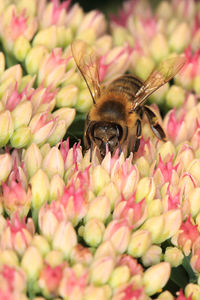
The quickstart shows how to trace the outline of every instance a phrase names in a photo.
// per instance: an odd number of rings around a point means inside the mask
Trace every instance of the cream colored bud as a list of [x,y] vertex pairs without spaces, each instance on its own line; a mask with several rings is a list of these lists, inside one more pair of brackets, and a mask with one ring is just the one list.
[[44,58],[48,53],[48,49],[45,46],[39,45],[32,47],[28,53],[26,57],[25,62],[26,68],[28,73],[32,75],[37,73],[39,69],[41,63]]
[[13,133],[14,129],[14,124],[12,116],[10,112],[11,111],[5,110],[0,112],[0,147],[1,147],[5,146],[8,142]]
[[72,84],[68,84],[60,89],[56,96],[56,106],[60,108],[61,107],[74,107],[76,104],[77,99],[78,95],[78,90],[77,86]]
[[109,256],[107,257],[101,257],[94,260],[90,267],[91,281],[93,283],[96,285],[101,285],[107,283],[111,275],[114,268],[115,263],[113,258]]
[[58,174],[56,174],[52,176],[50,183],[50,202],[54,200],[57,200],[61,195],[62,197],[63,193],[65,185],[64,181],[60,175]]
[[168,280],[170,276],[171,268],[170,269],[170,264],[166,262],[162,262],[158,264],[149,268],[144,272],[143,279],[143,283],[145,287],[145,292],[150,296],[158,292],[164,287]]
[[49,198],[49,195],[50,185],[48,177],[45,172],[41,169],[38,169],[35,174],[31,177],[30,184],[31,184],[32,200],[32,207],[37,210],[45,203],[48,202]]
[[15,129],[24,125],[27,126],[29,123],[31,119],[32,113],[32,105],[30,101],[22,101],[13,109],[11,113],[13,120]]
[[141,259],[142,259],[142,264],[146,267],[147,267],[160,263],[160,262],[162,259],[162,250],[160,246],[155,245],[151,245],[147,251],[144,254]]
[[87,214],[85,218],[86,220],[87,221],[91,219],[96,218],[102,221],[103,222],[105,222],[109,216],[111,211],[111,207],[110,202],[108,198],[104,196],[99,196],[95,198],[89,203],[89,206]]
[[146,220],[144,224],[142,226],[143,229],[148,230],[151,234],[153,244],[154,243],[156,243],[159,239],[163,231],[164,227],[164,217],[163,215],[159,215],[159,216],[152,217]]
[[192,299],[192,300],[196,300],[200,299],[200,286],[196,284],[192,283],[188,283],[190,284],[186,285],[185,290],[185,295],[186,297],[190,297],[191,295]]
[[87,244],[88,245],[92,247],[96,247],[101,243],[105,229],[104,223],[98,219],[90,219],[86,224],[84,228],[84,232],[83,236],[84,240]]
[[7,153],[3,154],[0,154],[0,171],[1,169],[0,176],[0,182],[5,181],[6,181],[7,178],[11,171],[12,167],[12,160],[11,156]]
[[28,279],[33,280],[37,280],[38,277],[41,269],[42,269],[43,265],[43,261],[42,256],[40,252],[37,248],[33,246],[29,246],[26,250],[22,258],[21,265],[21,266],[25,271],[28,277]]
[[166,102],[168,107],[173,108],[173,107],[177,108],[181,106],[184,102],[185,98],[185,90],[181,87],[176,85],[172,85],[167,92],[166,97]]
[[11,267],[15,267],[19,266],[19,259],[16,252],[14,250],[8,249],[4,249],[6,250],[0,250],[0,267],[4,265],[11,266]]
[[169,39],[169,46],[171,50],[179,53],[183,51],[187,46],[189,43],[191,35],[191,31],[188,25],[184,20],[183,22],[179,23],[174,29]]
[[89,111],[93,104],[93,101],[89,91],[88,88],[84,88],[84,89],[80,91],[76,102],[75,108],[76,108],[78,112],[83,113],[87,113]]
[[41,235],[37,234],[33,236],[32,243],[31,244],[37,248],[40,252],[42,256],[45,256],[50,250],[50,246],[47,240]]
[[149,202],[147,206],[148,210],[148,217],[152,217],[161,215],[163,211],[163,204],[162,200],[158,199],[154,199],[156,200],[152,200],[150,203]]
[[14,43],[13,52],[16,58],[21,62],[23,62],[25,59],[31,47],[30,43],[29,43],[28,39],[27,39],[22,35],[20,35]]
[[50,178],[57,174],[61,176],[62,179],[64,175],[64,161],[62,155],[60,151],[57,147],[53,147],[44,158],[42,164],[42,168]]
[[147,230],[139,229],[132,234],[131,237],[128,248],[128,254],[129,254],[134,257],[140,257],[144,255],[147,250],[151,245],[152,241],[150,232]]
[[42,155],[39,148],[36,144],[32,143],[27,149],[25,152],[23,159],[24,163],[25,163],[25,167],[28,174],[29,178],[31,178],[41,166],[42,162]]
[[113,271],[109,280],[109,285],[114,289],[128,282],[131,276],[129,267],[125,265],[121,265],[121,266],[116,267]]
[[182,262],[184,258],[184,256],[181,250],[176,247],[167,247],[164,255],[164,259],[165,261],[170,263],[171,267],[177,267],[182,264]]
[[145,177],[138,182],[136,190],[136,202],[140,202],[141,200],[145,199],[147,203],[151,202],[154,198],[155,197],[156,189],[155,183],[153,178]]
[[64,260],[64,256],[63,252],[62,252],[58,250],[53,250],[49,251],[45,257],[45,262],[50,265],[50,266],[54,268],[55,267],[61,264]]
[[91,185],[95,193],[98,194],[101,190],[110,180],[110,178],[108,174],[104,168],[100,165],[97,165],[93,170],[91,177],[92,183],[91,181]]
[[29,143],[31,138],[31,132],[29,127],[25,126],[20,126],[22,127],[17,128],[14,132],[11,138],[10,137],[10,142],[13,147],[18,149],[26,147]]

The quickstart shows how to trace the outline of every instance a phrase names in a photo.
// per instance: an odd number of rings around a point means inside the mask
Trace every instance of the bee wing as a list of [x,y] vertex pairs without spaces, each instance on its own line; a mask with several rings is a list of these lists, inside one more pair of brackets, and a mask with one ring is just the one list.
[[133,104],[133,108],[130,110],[133,111],[140,106],[144,104],[148,97],[150,95],[160,87],[166,83],[174,77],[181,69],[184,65],[186,60],[185,56],[181,55],[179,56],[173,57],[165,60],[160,63],[158,67],[154,70],[152,72],[142,86],[138,91],[135,98]]
[[87,85],[91,95],[94,103],[95,103],[95,99],[99,97],[100,95],[99,71],[99,58],[98,56],[92,48],[87,45],[84,41],[79,40],[75,40],[71,45],[71,49],[73,57],[79,70],[83,77]]

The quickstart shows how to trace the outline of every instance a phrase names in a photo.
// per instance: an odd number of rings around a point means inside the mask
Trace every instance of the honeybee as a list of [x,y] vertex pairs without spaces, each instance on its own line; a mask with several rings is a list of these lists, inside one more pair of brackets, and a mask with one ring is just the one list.
[[108,149],[112,154],[118,149],[121,154],[122,149],[126,154],[129,152],[137,152],[139,147],[142,133],[142,120],[144,113],[155,136],[162,141],[166,141],[166,135],[162,127],[156,114],[153,109],[145,104],[149,95],[150,95],[160,87],[166,83],[176,75],[183,66],[185,62],[185,57],[181,55],[167,59],[161,62],[157,68],[152,71],[147,80],[143,82],[136,77],[130,74],[121,75],[106,86],[101,85],[99,81],[99,56],[84,42],[80,40],[75,40],[71,46],[72,54],[76,64],[86,83],[92,98],[94,104],[88,114],[86,120],[84,136],[84,143],[87,151],[90,149],[90,161],[92,158],[92,152],[95,146],[98,148],[101,161],[105,156]]

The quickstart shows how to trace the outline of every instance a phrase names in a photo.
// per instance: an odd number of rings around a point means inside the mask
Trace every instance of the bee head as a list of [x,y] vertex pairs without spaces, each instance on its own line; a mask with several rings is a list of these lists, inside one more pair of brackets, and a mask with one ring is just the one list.
[[99,150],[102,159],[105,157],[107,148],[112,154],[117,150],[115,149],[119,148],[120,152],[121,152],[120,142],[122,138],[123,134],[123,129],[120,124],[110,122],[106,122],[102,121],[103,122],[95,122],[92,127],[91,130],[91,136],[92,140]]

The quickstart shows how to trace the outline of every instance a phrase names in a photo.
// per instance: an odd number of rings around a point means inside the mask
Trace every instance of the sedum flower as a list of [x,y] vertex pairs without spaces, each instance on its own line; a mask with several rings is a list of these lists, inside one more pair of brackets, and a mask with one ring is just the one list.
[[42,256],[38,249],[37,248],[33,246],[29,246],[26,250],[22,258],[21,262],[21,266],[22,268],[26,273],[29,280],[33,280],[33,281],[38,279],[41,269],[42,271],[43,265],[43,261]]
[[177,24],[174,29],[172,34],[170,36],[169,40],[169,44],[170,50],[176,52],[181,53],[188,45],[190,41],[190,33],[191,35],[190,29],[187,23],[188,22],[182,21],[181,23]]
[[132,256],[137,258],[143,256],[150,246],[151,246],[152,242],[150,231],[142,229],[138,229],[138,230],[132,233],[130,241],[128,247],[128,254]]
[[90,249],[87,247],[82,246],[81,244],[77,244],[72,250],[70,256],[70,262],[71,260],[72,264],[79,263],[83,265],[90,265],[93,259],[93,256]]
[[145,253],[142,257],[142,262],[145,267],[147,267],[158,264],[161,261],[162,257],[162,250],[160,246],[155,245],[151,245],[150,247]]
[[111,211],[111,207],[109,199],[105,196],[99,196],[95,198],[89,203],[88,210],[86,213],[85,219],[86,221],[96,218],[105,223],[109,216]]
[[125,265],[121,265],[121,266],[116,267],[113,271],[109,280],[109,285],[113,288],[117,288],[119,286],[124,284],[128,282],[130,278],[130,272],[129,268]]
[[15,40],[13,47],[13,51],[14,55],[18,61],[23,62],[25,59],[31,47],[30,43],[29,43],[28,39],[21,35]]
[[169,139],[173,141],[176,145],[183,141],[187,138],[187,132],[185,118],[185,113],[178,117],[174,108],[173,110],[169,111],[164,120],[164,127],[165,127],[168,134]]
[[164,261],[169,262],[172,268],[173,267],[179,267],[177,266],[181,265],[182,261],[184,257],[184,256],[181,250],[176,247],[167,247],[164,255]]
[[12,161],[11,155],[7,153],[3,153],[5,154],[0,154],[0,167],[1,171],[0,175],[0,179],[1,183],[3,181],[5,182],[9,175],[12,169],[13,162]]
[[62,178],[59,174],[55,174],[51,179],[50,184],[50,202],[54,201],[55,200],[61,196],[59,195],[62,195],[64,191],[65,184],[63,179]]
[[18,267],[19,265],[19,259],[16,252],[14,250],[8,249],[4,249],[6,250],[0,250],[0,266],[6,265],[12,267]]
[[52,147],[50,151],[48,153],[44,158],[42,164],[42,168],[50,178],[57,174],[61,176],[61,178],[63,177],[64,173],[64,163],[63,158],[58,148],[56,147]]
[[167,106],[171,108],[171,107],[175,107],[177,108],[181,106],[184,102],[185,97],[185,93],[184,89],[180,86],[174,85],[172,85],[169,89],[166,94],[166,102]]
[[92,284],[88,285],[85,289],[84,294],[84,298],[88,300],[91,300],[95,298],[97,300],[105,300],[109,299],[106,294],[106,292],[104,288],[100,286],[99,287],[94,285],[90,285]]
[[15,250],[18,255],[22,256],[26,250],[29,245],[31,244],[34,232],[32,232],[30,228],[28,223],[26,224],[24,218],[21,222],[17,215],[14,215],[11,220],[7,220],[7,222],[1,235],[0,243],[1,247],[2,250],[6,249],[10,249]]
[[14,124],[12,116],[9,110],[5,110],[0,112],[0,145],[1,147],[5,146],[8,142],[13,133],[14,129]]
[[160,263],[155,265],[147,269],[144,273],[143,277],[143,281],[145,288],[145,292],[150,296],[154,294],[164,287],[168,280],[170,276],[170,270],[171,272],[170,264],[166,262],[162,262]]
[[113,257],[109,256],[105,257],[102,257],[96,258],[93,262],[90,267],[90,272],[91,282],[95,284],[96,285],[102,285],[108,282],[109,279],[114,269],[115,262],[114,261]]
[[42,235],[36,234],[35,234],[32,240],[32,243],[31,244],[37,248],[43,256],[45,256],[49,253],[50,249],[50,246],[47,240]]
[[[49,251],[45,257],[45,262],[46,264],[51,266],[52,267],[56,267],[57,265],[61,265],[63,263],[64,259],[64,255],[61,251],[57,250],[52,250],[50,251]],[[65,264],[67,264],[66,261]]]
[[48,53],[48,49],[44,46],[40,45],[36,45],[31,48],[27,54],[26,58],[25,59],[25,64],[27,72],[32,75],[37,74],[39,70],[40,65],[43,60],[47,55]]
[[72,107],[76,106],[78,95],[78,88],[76,85],[72,84],[69,84],[61,88],[56,96],[56,106],[59,107]]
[[197,300],[200,296],[200,288],[198,284],[190,283],[186,285],[185,289],[185,293],[186,297],[192,297],[192,299]]
[[11,138],[10,137],[10,142],[12,146],[13,147],[19,149],[25,147],[30,143],[31,137],[31,132],[29,127],[25,126],[20,126],[22,127],[17,128],[14,132]]
[[84,227],[83,236],[84,241],[90,246],[92,247],[96,247],[102,242],[105,229],[104,223],[101,220],[97,219],[89,219],[91,220],[87,221]]
[[37,172],[37,170],[41,168],[42,162],[42,155],[38,146],[34,143],[32,143],[26,150],[23,156],[23,159],[24,167],[30,179],[36,172]]

